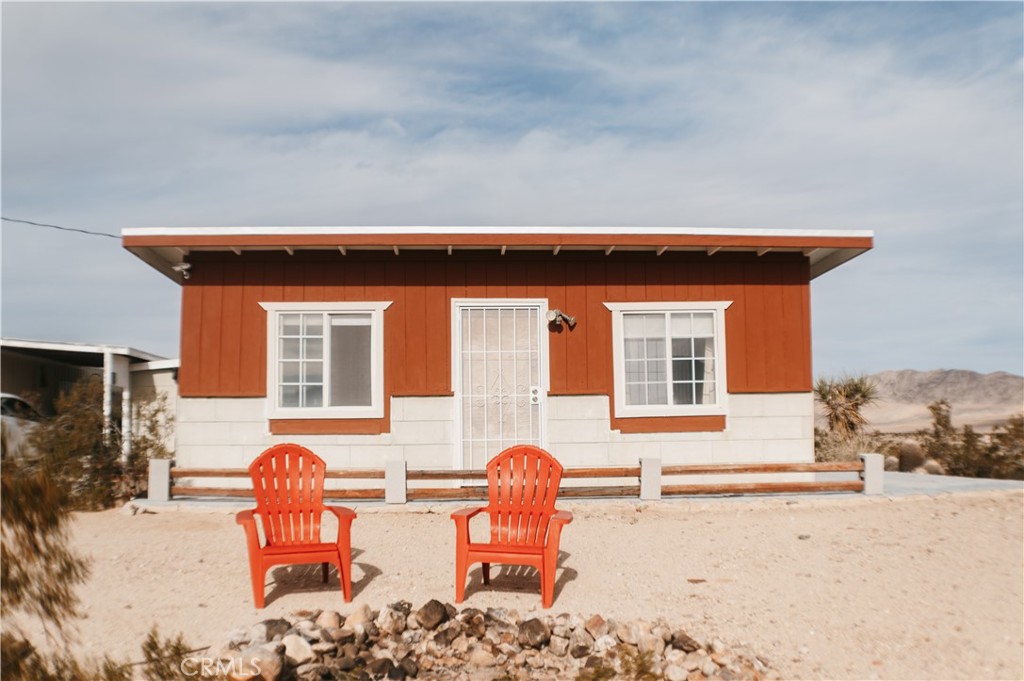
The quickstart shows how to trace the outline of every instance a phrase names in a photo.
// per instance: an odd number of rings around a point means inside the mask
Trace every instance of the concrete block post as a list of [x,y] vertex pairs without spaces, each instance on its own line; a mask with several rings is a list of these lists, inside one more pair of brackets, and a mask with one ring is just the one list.
[[640,500],[656,501],[661,499],[661,469],[662,467],[660,458],[652,458],[640,458]]
[[884,458],[881,454],[873,453],[863,453],[859,455],[864,465],[863,477],[864,483],[864,494],[869,495],[879,495],[884,493]]
[[407,501],[407,468],[405,460],[390,460],[385,463],[385,503],[392,504],[405,504]]
[[171,479],[170,472],[172,459],[150,459],[149,464],[148,491],[148,499],[151,501],[170,501],[170,485]]

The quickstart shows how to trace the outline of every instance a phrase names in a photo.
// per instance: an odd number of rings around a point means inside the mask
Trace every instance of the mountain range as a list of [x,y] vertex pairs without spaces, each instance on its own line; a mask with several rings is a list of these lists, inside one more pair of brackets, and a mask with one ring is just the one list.
[[965,370],[935,370],[931,371],[894,370],[881,372],[867,376],[877,387],[877,401],[863,411],[871,429],[886,432],[910,432],[930,427],[932,419],[927,405],[944,398],[951,404],[953,424],[959,428],[968,424],[979,430],[986,431],[1006,421],[1010,416],[1024,412],[1024,377],[1004,372],[996,372],[984,374]]

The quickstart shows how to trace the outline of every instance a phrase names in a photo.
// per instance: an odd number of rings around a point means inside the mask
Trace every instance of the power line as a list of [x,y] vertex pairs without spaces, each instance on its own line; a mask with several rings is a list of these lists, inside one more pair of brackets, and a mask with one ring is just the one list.
[[5,217],[0,216],[0,220],[8,222],[18,223],[40,227],[51,228],[64,231],[80,233],[88,235],[112,238],[120,240],[121,237],[118,235],[104,232],[93,231],[84,229],[67,227],[56,225],[36,222]]

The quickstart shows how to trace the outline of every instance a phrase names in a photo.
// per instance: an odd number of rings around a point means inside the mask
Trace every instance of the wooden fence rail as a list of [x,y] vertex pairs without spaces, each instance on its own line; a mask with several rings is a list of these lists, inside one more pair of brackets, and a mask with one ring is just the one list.
[[[828,492],[846,492],[881,493],[882,464],[880,454],[865,454],[855,462],[665,465],[655,458],[642,458],[639,466],[567,468],[562,475],[565,480],[624,480],[627,484],[587,486],[563,485],[558,495],[568,498],[609,497],[654,500],[667,496],[817,493]],[[383,481],[383,487],[372,486],[325,490],[325,498],[335,500],[384,500],[389,503],[404,503],[408,500],[449,500],[486,499],[487,489],[480,483],[468,485],[464,482],[486,480],[486,470],[406,470],[404,462],[392,462],[384,469],[351,469],[328,471],[325,476],[328,480],[348,480]],[[172,498],[209,497],[251,498],[252,492],[249,486],[194,486],[180,483],[186,480],[227,479],[249,479],[249,471],[241,469],[171,468],[169,460],[155,461],[150,466],[150,499],[167,501]],[[856,479],[753,481],[718,483],[666,483],[666,478],[683,478],[687,476],[732,475],[759,476],[795,473],[808,474],[857,474]],[[408,482],[427,482],[432,481],[463,481],[461,486],[439,487],[410,486]]]

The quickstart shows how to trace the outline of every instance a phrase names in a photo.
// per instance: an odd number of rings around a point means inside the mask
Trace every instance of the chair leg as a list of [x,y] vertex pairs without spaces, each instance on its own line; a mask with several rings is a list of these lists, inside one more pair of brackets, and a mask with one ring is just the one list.
[[553,603],[553,594],[555,579],[555,575],[557,564],[557,560],[550,560],[544,559],[540,572],[541,576],[541,585],[542,607],[546,609],[551,607]]
[[490,563],[482,563],[482,572],[483,582],[486,586],[490,584]]
[[455,603],[463,603],[465,594],[465,586],[468,575],[468,554],[464,547],[457,547],[456,556],[456,586]]
[[265,602],[265,589],[264,585],[265,577],[265,573],[261,561],[258,559],[250,559],[250,568],[252,588],[255,607],[258,609],[264,608]]
[[343,598],[346,603],[350,602],[352,598],[351,573],[351,554],[340,556],[339,571],[339,577],[343,594]]

